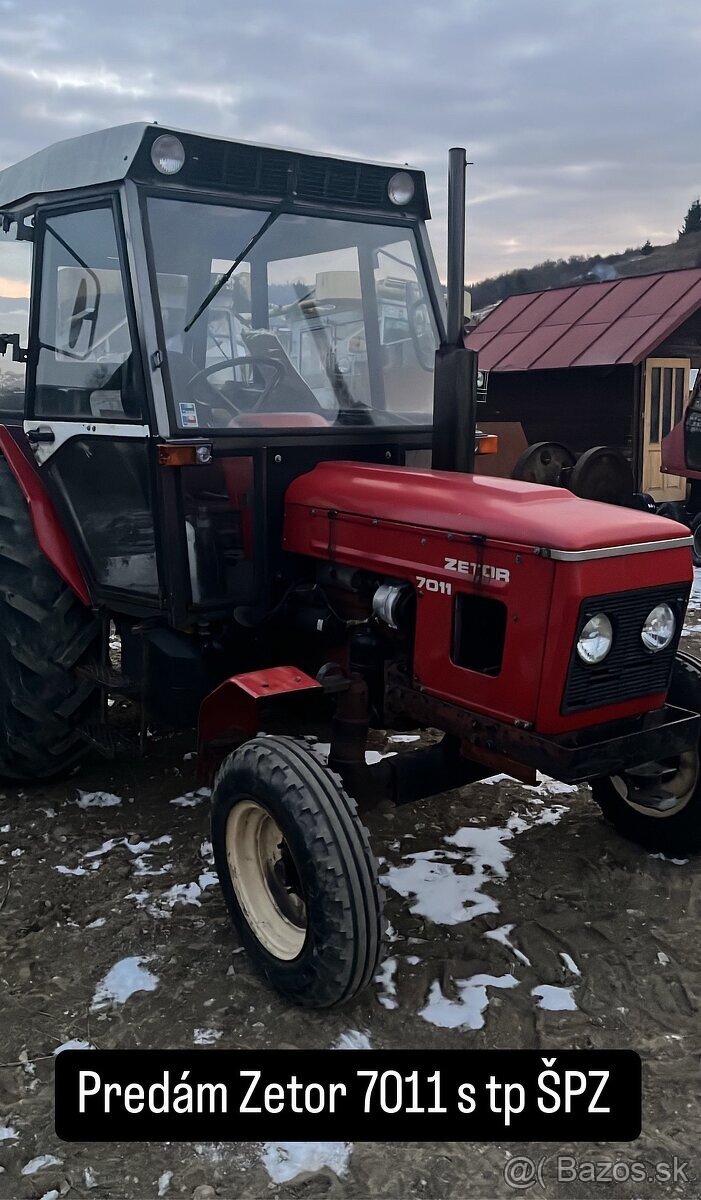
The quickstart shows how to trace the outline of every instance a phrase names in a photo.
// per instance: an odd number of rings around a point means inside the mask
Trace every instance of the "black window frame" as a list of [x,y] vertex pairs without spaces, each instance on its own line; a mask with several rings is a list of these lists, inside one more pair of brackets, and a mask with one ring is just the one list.
[[[29,337],[25,406],[25,418],[34,421],[66,421],[101,426],[124,425],[151,426],[151,411],[141,341],[137,325],[134,293],[119,193],[111,190],[96,195],[94,191],[74,199],[66,199],[36,206],[34,226],[34,257],[32,277],[32,300],[30,308]],[[141,398],[141,415],[131,417],[123,412],[100,416],[36,413],[36,380],[40,349],[39,330],[43,292],[44,249],[47,235],[46,224],[51,218],[68,214],[104,209],[112,212],[119,266],[123,286],[128,325],[135,368],[138,373],[138,392]]]
[[[165,349],[166,340],[163,327],[157,283],[155,256],[148,213],[148,199],[153,198],[195,202],[267,213],[279,203],[279,198],[252,197],[234,193],[183,187],[148,185],[135,181],[136,185],[150,289],[149,295],[162,359],[160,366],[163,378],[169,426],[168,438],[192,440],[193,436],[218,442],[225,437],[230,437],[234,431],[225,428],[183,429],[178,426],[174,397]],[[301,203],[292,203],[283,211],[296,215],[375,225],[404,230],[409,237],[413,236],[417,259],[425,279],[427,295],[440,343],[445,340],[445,321],[437,288],[437,274],[431,258],[425,222],[417,214],[397,213]],[[283,442],[298,438],[333,441],[346,439],[347,427],[329,427],[323,430],[292,426],[288,429],[242,428],[235,431],[236,440],[263,439]],[[430,434],[434,425],[432,421],[408,424],[400,420],[376,428],[390,439],[410,428],[418,433]],[[380,393],[384,399],[384,385]]]

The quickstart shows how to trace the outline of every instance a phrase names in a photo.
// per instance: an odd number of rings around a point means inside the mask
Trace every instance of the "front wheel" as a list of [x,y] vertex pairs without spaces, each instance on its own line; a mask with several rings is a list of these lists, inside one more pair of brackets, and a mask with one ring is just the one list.
[[[591,782],[592,792],[604,815],[622,835],[654,851],[662,852],[673,857],[684,857],[701,851],[701,753],[698,745],[676,758],[659,763],[647,763],[635,770]],[[701,663],[686,654],[678,654],[675,660],[669,695],[670,704],[701,714]]]
[[275,988],[293,1002],[312,1008],[329,1007],[347,1001],[368,985],[378,969],[381,954],[382,910],[376,864],[354,801],[346,794],[338,778],[306,747],[286,737],[256,737],[247,742],[226,760],[215,779],[212,800],[212,840],[216,867],[229,914],[253,962]]

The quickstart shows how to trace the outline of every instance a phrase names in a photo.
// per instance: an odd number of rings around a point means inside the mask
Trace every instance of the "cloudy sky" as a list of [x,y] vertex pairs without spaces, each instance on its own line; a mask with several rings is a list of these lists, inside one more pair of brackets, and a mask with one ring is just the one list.
[[470,156],[467,278],[473,279],[550,258],[673,239],[689,203],[701,191],[700,135],[701,7],[696,0],[413,0],[64,0],[0,0],[0,111],[0,166],[54,141],[102,126],[143,119],[241,138],[413,164],[428,172],[434,218],[430,231],[441,269],[444,261],[445,153],[450,144],[467,144]]

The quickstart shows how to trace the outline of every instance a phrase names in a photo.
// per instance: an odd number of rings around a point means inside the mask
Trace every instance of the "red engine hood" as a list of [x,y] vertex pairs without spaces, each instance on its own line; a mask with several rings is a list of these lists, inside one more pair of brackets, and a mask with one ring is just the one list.
[[505,479],[430,470],[370,465],[353,462],[324,462],[294,481],[286,492],[286,504],[319,509],[470,535],[482,535],[493,540],[565,551],[574,551],[671,540],[689,536],[689,529],[675,522],[631,509],[580,499],[567,490]]

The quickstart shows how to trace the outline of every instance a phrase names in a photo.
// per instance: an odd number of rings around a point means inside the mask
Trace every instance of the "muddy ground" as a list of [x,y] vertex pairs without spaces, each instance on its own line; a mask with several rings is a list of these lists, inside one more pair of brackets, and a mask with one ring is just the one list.
[[[288,1007],[258,981],[229,926],[210,863],[207,796],[197,791],[191,738],[150,738],[145,759],[92,760],[66,783],[0,793],[0,1197],[4,1200],[61,1196],[135,1200],[159,1196],[211,1197],[500,1197],[517,1195],[503,1179],[509,1155],[547,1156],[544,1185],[529,1193],[553,1197],[701,1195],[701,1157],[698,1152],[701,949],[698,934],[701,882],[698,863],[664,861],[625,843],[603,822],[587,791],[546,782],[534,790],[507,779],[487,782],[408,809],[373,816],[373,843],[388,884],[389,961],[374,987],[342,1011],[319,1015]],[[381,1145],[339,1142],[323,1145],[67,1144],[53,1132],[53,1057],[57,1048],[73,1040],[102,1048],[157,1047],[309,1048],[369,1044],[372,1048],[629,1047],[640,1051],[644,1064],[644,1133],[635,1144],[566,1147],[469,1144]],[[619,1165],[616,1183],[557,1182],[554,1159],[559,1151],[583,1159],[647,1163],[648,1182],[633,1182]],[[653,1179],[654,1163],[674,1163],[689,1163],[675,1184]],[[685,647],[701,653],[701,615],[692,608]],[[147,987],[118,1003],[113,968],[126,959],[115,980]],[[412,745],[394,742],[383,748],[405,753]]]

